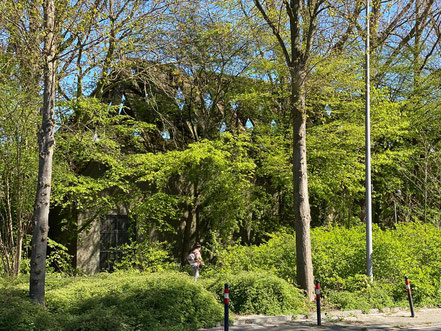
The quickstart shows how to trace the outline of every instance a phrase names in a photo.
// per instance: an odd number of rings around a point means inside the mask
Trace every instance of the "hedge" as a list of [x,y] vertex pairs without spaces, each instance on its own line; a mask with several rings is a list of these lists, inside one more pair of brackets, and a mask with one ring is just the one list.
[[42,309],[31,303],[27,297],[27,279],[23,277],[22,282],[8,285],[6,280],[1,281],[0,302],[0,329],[13,330],[27,330],[31,329],[48,330],[196,330],[202,327],[214,326],[217,322],[222,320],[222,306],[213,294],[209,292],[186,275],[176,273],[168,274],[147,274],[121,272],[112,274],[101,274],[96,276],[72,278],[59,278],[50,274],[47,279],[46,309]]

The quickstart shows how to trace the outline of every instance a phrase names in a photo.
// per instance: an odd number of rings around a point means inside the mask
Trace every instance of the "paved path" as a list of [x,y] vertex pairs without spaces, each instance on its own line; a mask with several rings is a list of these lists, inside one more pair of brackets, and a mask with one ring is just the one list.
[[[264,330],[276,331],[303,330],[344,330],[348,331],[379,330],[422,330],[441,331],[441,309],[421,309],[416,311],[416,317],[412,318],[409,311],[405,310],[394,310],[387,312],[381,312],[372,311],[368,314],[364,314],[359,311],[349,312],[330,312],[322,314],[322,326],[317,326],[316,316],[300,316],[295,320],[289,320],[291,317],[280,317],[276,318],[257,316],[240,317],[229,329],[233,331]],[[217,327],[207,330],[214,331],[221,331],[224,327]]]

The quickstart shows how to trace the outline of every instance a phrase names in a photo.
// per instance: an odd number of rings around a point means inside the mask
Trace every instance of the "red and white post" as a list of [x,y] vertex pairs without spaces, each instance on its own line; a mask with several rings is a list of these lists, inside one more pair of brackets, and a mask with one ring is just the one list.
[[316,299],[317,311],[317,325],[321,325],[321,305],[320,300],[321,296],[320,291],[321,289],[319,280],[316,280],[315,283],[316,283],[315,288]]
[[413,305],[413,301],[411,291],[410,283],[407,276],[405,276],[405,283],[408,296],[408,299],[410,307],[411,313],[411,317],[415,317],[414,309]]
[[229,301],[230,303],[229,296],[229,290],[228,285],[229,284],[225,283],[224,288],[224,331],[228,331],[229,329]]

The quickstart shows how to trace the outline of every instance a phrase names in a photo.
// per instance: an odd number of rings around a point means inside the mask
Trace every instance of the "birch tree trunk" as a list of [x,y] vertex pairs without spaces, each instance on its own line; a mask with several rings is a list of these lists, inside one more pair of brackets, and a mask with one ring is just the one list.
[[55,9],[54,0],[44,0],[44,52],[43,56],[44,66],[44,87],[42,117],[42,124],[39,133],[39,168],[37,190],[33,216],[34,226],[32,244],[31,266],[30,277],[30,298],[37,304],[44,305],[45,299],[45,282],[47,239],[49,228],[49,213],[51,189],[52,167],[53,154],[55,146],[54,134],[55,128],[54,113],[55,107],[56,85],[56,71],[57,67],[56,58]]

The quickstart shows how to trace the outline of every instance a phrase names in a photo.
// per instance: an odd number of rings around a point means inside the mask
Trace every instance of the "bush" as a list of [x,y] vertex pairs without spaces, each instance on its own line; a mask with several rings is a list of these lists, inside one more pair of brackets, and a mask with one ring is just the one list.
[[366,269],[366,260],[365,233],[361,227],[354,227],[350,229],[342,227],[322,227],[314,229],[311,234],[313,264],[315,277],[319,279],[323,288],[339,289],[342,287],[341,280],[347,279],[358,274],[364,274]]
[[205,274],[207,275],[214,275],[220,272],[227,274],[236,274],[242,271],[254,271],[270,273],[284,279],[293,284],[294,282],[296,266],[295,243],[295,237],[291,234],[283,232],[279,233],[270,234],[270,239],[265,243],[258,246],[245,246],[237,245],[228,247],[215,253],[218,260],[218,265],[214,268],[209,266]]
[[372,283],[366,275],[355,275],[354,277],[350,277],[342,282],[342,286],[340,290],[324,290],[324,300],[326,304],[334,308],[346,310],[361,310],[365,312],[373,308],[381,309],[387,307],[392,307],[394,303],[390,288],[387,285],[376,282]]
[[[416,222],[397,224],[396,229],[389,229],[383,230],[376,226],[373,227],[373,269],[375,280],[388,288],[392,298],[397,302],[406,301],[406,291],[404,283],[404,276],[408,276],[412,285],[414,302],[419,305],[441,305],[441,230],[433,225]],[[313,250],[313,261],[316,274],[325,283],[324,287],[331,288],[337,290],[341,289],[344,284],[343,280],[365,272],[365,225],[360,225],[350,229],[333,227],[314,229],[312,238]]]
[[221,297],[223,292],[225,282],[229,283],[230,300],[231,310],[237,314],[258,314],[273,315],[294,314],[305,310],[305,300],[300,290],[299,290],[284,280],[272,275],[266,273],[248,272],[243,272],[237,275],[226,275],[217,279],[207,286],[207,288]]
[[373,254],[374,264],[378,279],[391,283],[393,296],[397,300],[405,300],[406,296],[406,291],[404,285],[404,276],[408,276],[411,284],[413,297],[415,303],[421,305],[441,305],[441,230],[433,225],[416,222],[405,224],[398,224],[396,230],[382,231],[377,231],[376,235],[377,239]]
[[[74,274],[74,270],[72,266],[73,256],[68,253],[68,248],[61,244],[49,238],[48,239],[48,255],[46,261],[47,271],[52,272],[60,272],[65,273],[70,275]],[[29,264],[29,272],[30,270],[30,262]]]
[[164,242],[160,243],[151,243],[147,240],[140,242],[135,242],[118,247],[122,254],[121,260],[115,263],[115,270],[137,270],[145,272],[157,272],[169,270],[177,270],[178,266],[171,255],[171,247]]
[[[104,274],[94,278],[77,281],[70,286],[51,293],[51,297],[48,301],[48,306],[64,310],[74,317],[68,324],[68,329],[78,329],[91,328],[97,330],[120,329],[167,330],[195,330],[201,327],[214,325],[218,321],[222,319],[222,308],[213,295],[205,290],[202,286],[193,282],[191,278],[177,273],[169,274],[151,274],[116,273],[112,274]],[[97,320],[95,316],[102,317]]]
[[[380,283],[387,293],[394,299],[396,304],[406,300],[406,291],[404,283],[404,276],[408,276],[410,280],[415,304],[432,306],[441,305],[441,230],[433,225],[416,222],[398,224],[396,228],[383,230],[374,225],[373,230],[373,266],[375,281]],[[360,224],[349,229],[344,227],[323,227],[312,229],[311,235],[313,262],[315,277],[319,279],[324,290],[331,291],[347,292],[356,291],[345,289],[350,281],[366,273],[365,224]],[[270,273],[282,278],[295,285],[295,237],[285,233],[276,233],[265,243],[258,246],[232,246],[218,252],[218,267],[211,272],[239,273],[242,269]],[[350,304],[342,304],[342,307],[348,307]]]
[[47,279],[46,310],[34,305],[27,299],[27,281],[1,290],[0,299],[0,329],[13,330],[28,330],[33,328],[41,330],[150,330],[196,330],[202,327],[212,326],[222,319],[222,307],[213,294],[204,289],[200,284],[195,284],[190,277],[178,273],[168,274],[149,274],[119,272],[112,274],[102,274],[90,277],[72,278],[64,278],[50,275]]

